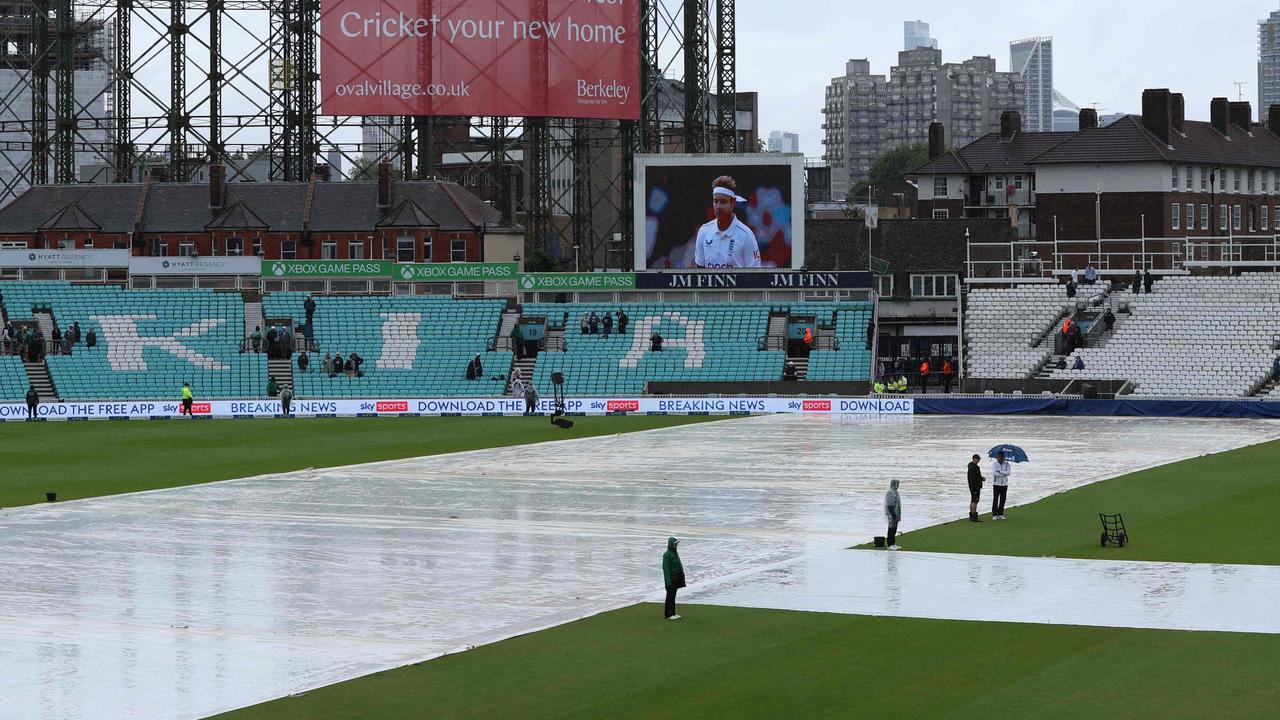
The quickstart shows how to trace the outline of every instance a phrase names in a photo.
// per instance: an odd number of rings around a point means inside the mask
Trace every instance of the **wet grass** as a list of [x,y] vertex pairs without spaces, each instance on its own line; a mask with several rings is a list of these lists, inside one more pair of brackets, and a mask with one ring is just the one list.
[[725,419],[703,416],[613,416],[575,418],[574,428],[564,430],[551,426],[547,418],[521,417],[323,418],[314,419],[178,420],[0,423],[0,508],[44,502],[46,492],[57,492],[59,501],[187,485],[311,467],[325,467],[547,441],[581,438]]
[[[1001,555],[1218,563],[1280,564],[1280,533],[1275,531],[1276,508],[1280,507],[1280,440],[1237,450],[1205,456],[1133,473],[1061,493],[1022,507],[1006,507],[1007,520],[993,522],[987,513],[982,524],[961,520],[900,535],[900,544],[908,550]],[[1101,546],[1099,512],[1123,514],[1130,541],[1124,548]],[[1018,502],[1016,472],[1010,487],[1009,502]],[[990,504],[990,484],[983,489],[983,503]]]
[[682,621],[664,622],[659,605],[638,605],[549,630],[218,716],[223,720],[416,720],[420,718],[476,719],[717,718],[938,718],[1093,720],[1097,718],[1248,719],[1273,716],[1280,696],[1273,669],[1280,661],[1280,638],[1262,635],[906,619],[684,605]]

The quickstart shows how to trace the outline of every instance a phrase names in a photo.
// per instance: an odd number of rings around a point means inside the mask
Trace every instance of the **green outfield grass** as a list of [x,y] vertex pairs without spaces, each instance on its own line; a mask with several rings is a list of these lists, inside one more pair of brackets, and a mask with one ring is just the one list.
[[[1280,440],[1228,452],[1196,458],[1130,474],[1061,493],[1023,507],[1006,507],[1007,520],[994,522],[985,514],[981,525],[964,520],[902,534],[899,543],[908,550],[985,554],[1165,561],[1257,564],[1280,564],[1280,532],[1275,531],[1276,511],[1280,506]],[[1131,541],[1123,549],[1112,546],[1101,548],[1099,512],[1123,514]],[[967,512],[967,491],[957,490],[957,517]],[[1016,468],[1009,491],[1009,503],[1019,502]],[[983,489],[983,503],[990,507],[990,483]]]
[[575,418],[575,426],[567,431],[551,426],[546,417],[463,417],[128,421],[5,423],[0,426],[0,508],[43,502],[47,491],[57,491],[59,500],[66,500],[171,487],[314,467],[325,467],[494,447],[613,434],[725,419],[703,416],[616,416]]
[[1273,672],[1280,660],[1280,640],[1276,636],[887,618],[704,606],[683,606],[681,621],[663,621],[660,605],[641,605],[398,670],[373,675],[219,716],[223,720],[366,720],[473,719],[726,718],[741,719],[888,718],[892,719],[1039,718],[1094,720],[1098,718],[1251,719],[1274,716],[1280,694]]

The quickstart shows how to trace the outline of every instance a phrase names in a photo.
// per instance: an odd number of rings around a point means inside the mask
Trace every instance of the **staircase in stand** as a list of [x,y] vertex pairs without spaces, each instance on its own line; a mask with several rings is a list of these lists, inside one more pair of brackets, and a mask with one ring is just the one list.
[[1034,379],[1050,379],[1053,370],[1057,369],[1057,362],[1068,356],[1064,355],[1050,355],[1044,363],[1042,363],[1033,376]]
[[47,311],[33,311],[33,315],[37,322],[39,328],[45,339],[46,346],[52,353],[53,349],[52,337],[53,339],[53,332],[56,326],[51,313]]
[[499,338],[510,337],[518,323],[521,315],[519,311],[511,310],[505,310],[502,315],[500,324],[497,335]]
[[[527,387],[532,381],[536,363],[536,358],[527,357],[516,360],[513,364],[513,369],[518,369],[523,382]],[[504,395],[513,396],[510,378],[509,376]]]
[[42,361],[37,362],[24,362],[24,368],[30,384],[36,389],[41,402],[50,402],[57,401],[56,391],[46,364]]
[[809,362],[809,358],[805,357],[803,358],[793,358],[789,359],[796,369],[796,374],[797,380],[802,381],[807,379],[807,369]]
[[766,349],[785,349],[787,346],[786,336],[788,317],[788,313],[771,313],[768,322],[767,338]]
[[261,328],[265,322],[261,302],[244,302],[244,337],[247,338],[251,337],[255,328]]
[[281,359],[268,359],[268,376],[275,379],[282,390],[286,387],[293,389],[294,385],[293,370],[293,362],[291,358],[285,358]]

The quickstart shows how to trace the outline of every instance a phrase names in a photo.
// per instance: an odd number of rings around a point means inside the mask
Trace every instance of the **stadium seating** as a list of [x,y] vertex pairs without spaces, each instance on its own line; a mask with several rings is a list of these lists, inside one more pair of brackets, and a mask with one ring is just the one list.
[[[82,336],[71,355],[48,355],[46,359],[58,396],[63,399],[143,399],[178,398],[183,382],[189,382],[197,399],[246,397],[262,394],[266,379],[266,358],[238,352],[243,333],[243,303],[239,294],[199,290],[124,290],[118,286],[89,286],[52,282],[7,283],[0,288],[9,318],[32,320],[34,307],[50,307],[58,327],[64,330],[78,320]],[[97,333],[97,347],[88,350],[84,338],[92,328]]]
[[[558,327],[567,312],[564,350],[540,353],[532,379],[540,395],[551,393],[550,374],[556,371],[564,372],[566,395],[641,394],[647,381],[779,381],[786,356],[784,350],[758,350],[758,340],[766,335],[770,310],[790,310],[794,313],[819,315],[819,324],[830,323],[834,316],[841,341],[840,351],[821,351],[829,357],[819,362],[822,380],[867,380],[870,369],[870,357],[865,348],[865,327],[870,314],[870,303],[818,303],[790,306],[734,303],[638,303],[623,305],[630,319],[626,335],[581,335],[581,316],[591,313],[617,312],[617,304],[525,304],[524,317],[546,316],[551,327]],[[664,337],[663,352],[651,352],[648,338],[655,329]]]
[[1037,284],[995,289],[977,289],[969,291],[964,321],[964,331],[968,354],[966,365],[970,378],[1029,378],[1049,356],[1053,348],[1049,341],[1033,346],[1041,337],[1061,319],[1074,302],[1066,297],[1065,286],[1056,284]]
[[9,402],[23,401],[29,384],[21,359],[15,355],[2,355],[0,359],[0,401]]
[[[870,303],[849,303],[854,307],[843,307],[835,311],[835,327],[839,350],[819,350],[810,353],[806,381],[833,381],[868,380],[871,372],[871,354],[866,348],[866,329],[872,318],[872,308]],[[792,312],[802,312],[793,308]]]
[[[317,295],[313,332],[320,349],[311,356],[308,373],[294,372],[295,393],[300,397],[367,397],[502,396],[512,364],[511,351],[486,352],[487,340],[497,335],[505,300],[458,300],[448,297],[424,296],[372,296],[350,297]],[[264,317],[271,319],[288,317],[297,322],[304,320],[304,293],[274,293],[264,299]],[[330,378],[320,370],[326,353],[345,356],[354,351],[364,358],[363,377],[347,378],[343,373]],[[483,378],[467,381],[466,364],[478,353],[482,356]]]
[[1126,317],[1103,346],[1076,350],[1067,361],[1069,368],[1079,354],[1085,365],[1083,370],[1054,370],[1052,378],[1128,379],[1136,384],[1135,395],[1151,397],[1227,397],[1253,394],[1266,380],[1280,335],[1280,273],[1249,273],[1235,277],[1201,276],[1172,276],[1155,283],[1152,294],[1137,296],[1131,301],[1132,316]]

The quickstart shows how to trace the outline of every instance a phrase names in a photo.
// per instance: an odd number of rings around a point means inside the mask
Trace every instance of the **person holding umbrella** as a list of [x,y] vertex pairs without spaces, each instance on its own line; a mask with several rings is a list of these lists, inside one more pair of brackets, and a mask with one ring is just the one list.
[[1004,510],[1011,470],[1009,460],[1016,462],[1023,462],[1028,460],[1025,452],[1017,446],[1005,444],[994,447],[989,452],[989,457],[994,457],[992,490],[993,494],[992,520],[1005,520]]

